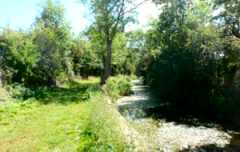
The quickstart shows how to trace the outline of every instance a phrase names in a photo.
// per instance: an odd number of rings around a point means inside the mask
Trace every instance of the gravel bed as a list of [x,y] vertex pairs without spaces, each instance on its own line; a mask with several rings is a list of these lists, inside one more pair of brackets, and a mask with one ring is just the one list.
[[[135,93],[131,96],[122,98],[117,102],[117,106],[120,112],[124,117],[128,123],[133,124],[134,130],[140,133],[132,133],[139,136],[144,139],[145,144],[147,148],[147,152],[163,151],[164,152],[175,152],[181,151],[185,152],[189,151],[196,152],[203,152],[210,151],[212,152],[217,151],[224,152],[224,147],[230,143],[232,136],[228,133],[215,127],[210,128],[202,126],[191,126],[183,124],[179,124],[174,122],[168,122],[163,119],[157,120],[151,120],[151,118],[145,116],[143,110],[145,108],[151,108],[157,106],[156,102],[149,97],[149,93],[146,91],[147,87],[143,85],[140,80],[138,80],[133,82],[134,85],[132,90]],[[199,148],[207,145],[213,145],[219,149],[208,150]],[[138,147],[138,151],[141,151],[141,147]]]

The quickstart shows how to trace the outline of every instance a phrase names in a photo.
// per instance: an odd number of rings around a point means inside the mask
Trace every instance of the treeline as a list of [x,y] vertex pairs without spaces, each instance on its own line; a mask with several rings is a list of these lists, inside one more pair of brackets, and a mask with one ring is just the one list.
[[230,0],[203,1],[199,0],[190,1],[184,0],[173,0],[169,1],[156,1],[157,5],[162,5],[162,12],[158,20],[153,23],[152,27],[148,32],[146,39],[147,49],[150,50],[148,56],[145,60],[145,69],[143,73],[145,77],[145,81],[151,86],[162,101],[170,102],[174,104],[183,111],[214,118],[214,119],[231,121],[239,124],[240,109],[240,30],[240,15],[239,11],[240,5],[240,1]]
[[[64,11],[64,7],[49,0],[44,6],[40,14],[36,19],[31,29],[26,31],[22,30],[13,30],[7,27],[0,31],[0,70],[1,80],[4,85],[15,84],[15,83],[24,85],[25,87],[52,86],[56,86],[58,82],[70,79],[75,75],[86,78],[91,75],[98,76],[102,75],[104,68],[103,58],[105,54],[106,49],[102,42],[103,38],[99,36],[99,32],[97,29],[95,24],[92,25],[78,36],[71,33],[71,29],[65,18]],[[117,31],[112,43],[112,62],[111,73],[112,75],[123,74],[132,74],[136,70],[135,66],[140,60],[136,58],[140,55],[137,50],[133,45],[133,41],[136,37],[134,33],[126,33]]]
[[158,0],[154,0],[157,5],[161,5],[161,13],[158,19],[151,22],[151,28],[146,31],[125,32],[125,26],[135,19],[131,8],[135,8],[131,1],[117,0],[103,1],[105,0],[88,1],[95,20],[91,26],[78,36],[76,36],[70,32],[71,30],[64,16],[64,7],[49,0],[38,17],[30,30],[26,31],[15,31],[9,28],[4,28],[0,33],[0,79],[5,85],[9,85],[17,83],[26,87],[51,86],[55,86],[60,82],[71,78],[77,74],[85,78],[91,75],[102,77],[102,83],[105,83],[110,75],[125,74],[134,74],[143,75],[146,83],[150,85],[161,100],[173,103],[184,111],[194,112],[197,114],[202,114],[218,119],[239,122],[240,92],[240,2],[233,0],[196,0],[192,1],[186,0],[172,0],[168,1]]

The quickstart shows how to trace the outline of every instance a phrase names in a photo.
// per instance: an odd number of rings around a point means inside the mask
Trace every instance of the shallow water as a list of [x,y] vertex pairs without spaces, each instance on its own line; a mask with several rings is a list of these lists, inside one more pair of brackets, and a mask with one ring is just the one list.
[[152,97],[147,85],[146,87],[141,80],[135,80],[132,87],[133,93],[131,96],[121,98],[117,103],[118,110],[131,125],[132,127],[136,129],[143,138],[148,146],[148,151],[162,151],[166,152],[183,151],[185,152],[190,151],[198,152],[203,151],[223,151],[240,152],[240,134],[237,132],[231,132],[225,131],[217,124],[211,122],[207,122],[201,123],[197,118],[189,117],[182,117],[176,113],[171,109],[167,109],[172,106],[170,106],[166,103],[160,103]]

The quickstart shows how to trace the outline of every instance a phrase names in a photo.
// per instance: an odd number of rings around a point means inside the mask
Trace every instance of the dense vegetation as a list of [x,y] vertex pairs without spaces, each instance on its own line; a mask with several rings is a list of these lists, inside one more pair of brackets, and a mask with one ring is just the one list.
[[100,83],[99,79],[93,78],[89,78],[89,80],[85,80],[75,79],[72,83],[67,83],[61,88],[51,88],[38,91],[38,94],[27,100],[22,101],[22,100],[11,99],[11,102],[0,106],[0,151],[71,151],[123,151],[123,149],[127,149],[129,143],[127,143],[120,127],[121,125],[119,115],[113,106],[106,102],[110,99],[100,90]]
[[170,103],[180,111],[221,121],[240,126],[240,99],[240,2],[235,0],[153,0],[162,10],[158,19],[151,21],[149,29],[126,32],[125,29],[129,23],[134,22],[135,8],[131,0],[96,0],[84,1],[89,6],[94,20],[90,26],[77,36],[73,34],[65,18],[64,6],[48,0],[42,9],[31,28],[27,30],[15,30],[5,26],[0,32],[0,104],[4,101],[11,101],[0,106],[0,151],[56,151],[60,150],[69,151],[123,151],[129,148],[122,133],[118,113],[112,105],[119,97],[131,94],[131,81],[135,75],[144,78],[145,83],[149,85],[159,101],[159,105],[163,102]]
[[147,47],[156,52],[149,54],[147,68],[145,72],[145,79],[152,87],[157,94],[161,99],[175,104],[180,108],[191,113],[195,112],[202,115],[203,114],[209,117],[218,118],[222,120],[226,119],[239,124],[239,85],[239,59],[240,47],[239,11],[237,11],[240,3],[236,1],[217,1],[214,3],[210,1],[201,1],[196,0],[191,2],[183,0],[174,1],[160,2],[163,6],[163,11],[156,22],[152,27],[147,38],[151,45]]
[[99,34],[95,23],[78,36],[71,33],[70,28],[65,18],[64,7],[50,0],[43,7],[40,14],[37,18],[31,29],[25,31],[21,30],[14,30],[7,27],[0,31],[0,79],[1,85],[0,92],[0,151],[54,151],[58,150],[71,151],[122,151],[128,147],[122,131],[121,123],[119,114],[116,110],[110,103],[116,101],[119,97],[130,93],[131,86],[130,82],[132,78],[119,74],[134,74],[136,67],[138,61],[134,60],[138,57],[131,51],[132,47],[128,36],[133,34],[117,30],[120,26],[115,27],[116,31],[112,40],[112,46],[111,73],[116,76],[104,81],[105,86],[101,87],[99,77],[104,74],[105,66],[102,60],[105,48],[102,42],[105,39]]
[[[101,76],[105,75],[108,70],[115,75],[120,74],[133,74],[135,70],[136,60],[135,61],[136,55],[131,50],[132,46],[129,42],[128,37],[132,33],[125,33],[118,30],[123,27],[121,26],[115,25],[111,40],[111,67],[108,65],[106,70],[105,60],[105,52],[106,48],[103,43],[105,40],[104,35],[100,35],[97,27],[99,23],[95,23],[78,36],[71,34],[69,26],[65,20],[64,9],[60,4],[55,4],[49,0],[38,17],[37,17],[33,27],[27,31],[15,31],[9,28],[4,28],[0,34],[0,44],[1,56],[0,60],[1,68],[1,81],[6,85],[15,83],[22,84],[26,87],[52,86],[56,86],[58,82],[68,79],[75,75],[80,75],[86,78],[90,75]],[[103,83],[103,85],[110,75],[108,73]],[[100,1],[99,4],[92,4],[93,6],[98,5],[102,8]]]

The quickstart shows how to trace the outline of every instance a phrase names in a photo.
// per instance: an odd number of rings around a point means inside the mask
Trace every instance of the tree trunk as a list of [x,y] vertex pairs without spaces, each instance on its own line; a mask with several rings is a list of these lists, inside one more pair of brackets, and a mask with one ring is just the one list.
[[103,58],[104,67],[103,72],[101,78],[101,83],[102,85],[106,83],[107,79],[111,76],[111,72],[112,56],[112,40],[107,40],[106,43],[107,48],[106,46],[107,51],[106,49],[106,54]]

